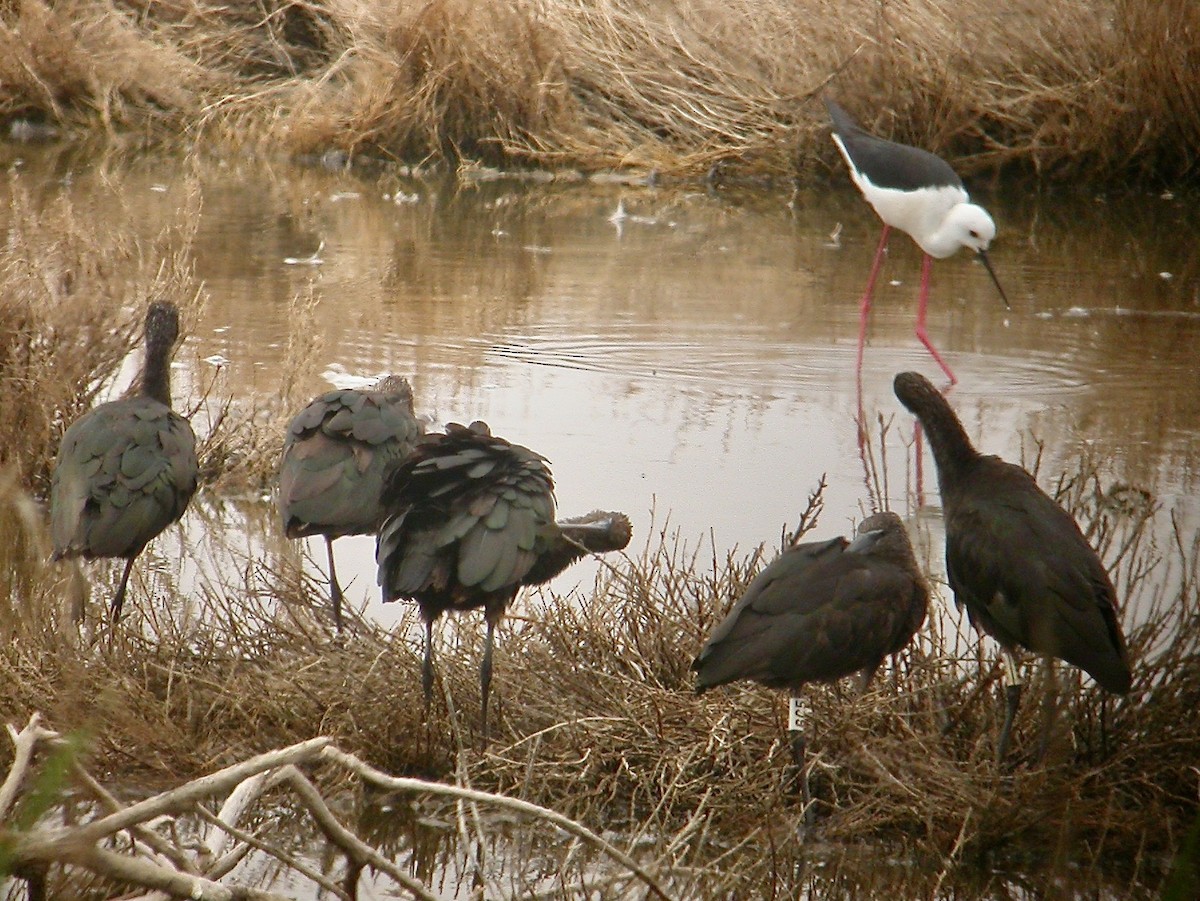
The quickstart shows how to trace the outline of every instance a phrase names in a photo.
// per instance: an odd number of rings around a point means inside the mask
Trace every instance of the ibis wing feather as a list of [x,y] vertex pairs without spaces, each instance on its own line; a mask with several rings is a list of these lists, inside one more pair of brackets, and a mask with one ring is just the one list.
[[376,531],[384,515],[380,500],[387,474],[395,463],[408,455],[424,428],[413,412],[411,389],[405,379],[393,376],[371,389],[338,389],[316,397],[291,419],[287,429],[278,480],[278,505],[288,536],[323,535],[329,538]]
[[503,530],[492,530],[477,520],[471,530],[463,536],[458,549],[458,567],[457,576],[460,583],[469,588],[478,587],[485,591],[494,590],[497,577],[498,564],[506,555],[505,547],[513,541],[512,537]]
[[1032,477],[1021,468],[992,457],[981,457],[975,470],[981,490],[958,491],[947,512],[947,569],[957,602],[966,607],[973,623],[1008,648],[1024,647],[1036,653],[1058,657],[1085,670],[1110,691],[1127,691],[1131,680],[1124,642],[1117,619],[1115,590],[1099,558],[1080,531],[1073,518],[1038,487]]
[[843,539],[800,545],[784,552],[760,573],[731,612],[713,631],[694,663],[699,691],[737,679],[750,679],[774,687],[797,687],[805,682],[835,679],[860,670],[873,670],[885,656],[904,647],[925,619],[928,592],[898,518],[883,513],[887,527],[878,533],[887,537],[886,542],[874,539],[849,544]]
[[[770,629],[770,620],[764,617],[787,610],[794,603],[785,583],[790,573],[794,578],[811,571],[817,562],[839,556],[849,542],[840,537],[823,542],[808,542],[785,550],[782,555],[758,573],[727,615],[711,632],[705,646],[705,651],[725,640],[735,630]],[[759,616],[742,615],[749,610]]]
[[149,397],[137,396],[100,405],[73,423],[64,436],[56,466],[51,491],[52,527],[56,557],[79,553],[89,557],[128,557],[136,555],[157,534],[181,517],[196,488],[198,468],[192,427],[169,407]]
[[379,554],[381,583],[387,578],[384,569],[403,570],[399,562],[413,547],[431,548],[447,578],[435,598],[431,593],[422,598],[423,609],[433,610],[479,606],[502,610],[522,584],[544,580],[584,552],[563,537],[554,520],[553,482],[544,457],[494,436],[482,423],[467,427],[451,423],[443,434],[426,435],[416,446],[412,454],[391,473],[384,491],[383,504],[392,516],[405,512],[403,524],[380,535]]

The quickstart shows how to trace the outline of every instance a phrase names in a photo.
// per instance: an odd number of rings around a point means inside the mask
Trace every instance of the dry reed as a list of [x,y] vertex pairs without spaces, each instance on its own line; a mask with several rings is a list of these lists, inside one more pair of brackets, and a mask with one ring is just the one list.
[[586,168],[633,167],[695,177],[720,161],[735,173],[816,176],[837,165],[817,93],[834,91],[868,126],[954,157],[966,173],[1014,170],[1062,179],[1171,181],[1194,176],[1200,137],[1200,8],[1188,0],[1069,0],[1057,3],[919,0],[901,4],[862,0],[648,2],[644,0],[439,0],[397,5],[375,0],[264,0],[250,5],[197,0],[50,3],[25,0],[0,18],[0,119],[166,140],[178,137],[255,143],[291,154],[348,152],[413,162],[429,159]]

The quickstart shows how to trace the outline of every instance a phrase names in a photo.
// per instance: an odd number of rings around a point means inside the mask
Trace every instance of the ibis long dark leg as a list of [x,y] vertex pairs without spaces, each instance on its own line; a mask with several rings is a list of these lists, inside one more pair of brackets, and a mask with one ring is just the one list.
[[330,592],[335,628],[338,633],[342,632],[343,628],[342,611],[343,592],[337,579],[333,547],[333,539],[326,535],[325,540],[327,547],[330,587]]
[[123,603],[127,590],[127,586],[136,557],[136,555],[127,559],[118,589],[111,605],[111,619],[114,625],[119,619],[121,614]]
[[433,660],[433,618],[425,618],[425,650],[422,671],[422,685],[424,697],[425,717],[428,721],[434,679]]
[[1022,685],[1017,670],[1016,662],[1012,655],[1006,651],[1004,655],[1006,674],[1006,684],[1005,688],[1006,704],[1005,717],[997,743],[996,752],[996,760],[1003,763],[1008,751],[1012,729],[1020,702],[1022,691]]
[[485,744],[488,738],[488,708],[492,675],[492,665],[495,624],[493,618],[488,615],[485,647],[480,672],[482,733]]
[[856,371],[861,372],[868,320],[872,302],[874,287],[886,252],[891,226],[885,224],[879,241],[866,287],[860,302],[860,315]]
[[805,823],[811,826],[815,816],[815,809],[812,803],[807,764],[806,745],[806,722],[808,707],[799,695],[793,695],[789,698],[788,719],[788,732],[795,774],[794,778],[799,782]]

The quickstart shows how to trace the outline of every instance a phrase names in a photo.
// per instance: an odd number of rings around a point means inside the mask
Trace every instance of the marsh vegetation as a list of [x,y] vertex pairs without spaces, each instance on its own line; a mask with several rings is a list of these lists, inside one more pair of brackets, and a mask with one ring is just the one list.
[[442,0],[400,5],[371,0],[270,0],[234,5],[194,0],[155,2],[21,0],[0,15],[0,119],[20,123],[18,133],[38,134],[44,125],[80,134],[102,130],[118,140],[244,145],[283,155],[345,153],[407,163],[427,161],[582,168],[630,167],[695,178],[720,161],[734,174],[811,177],[833,161],[818,93],[830,89],[870,127],[954,158],[965,174],[1014,170],[1049,178],[1167,182],[1194,175],[1200,141],[1200,90],[1193,75],[1200,51],[1200,11],[1188,0],[1069,0],[1057,3],[851,2],[579,0]]
[[[352,829],[452,893],[481,878],[495,891],[539,877],[542,891],[568,897],[585,884],[616,897],[628,887],[628,870],[599,851],[561,851],[554,825],[536,818],[518,826],[483,800],[479,816],[460,817],[453,799],[364,779],[363,770],[305,744],[319,734],[382,773],[425,777],[532,803],[586,826],[636,858],[674,897],[777,896],[838,886],[926,895],[966,892],[1003,897],[1015,885],[1069,883],[1149,897],[1165,882],[1173,853],[1194,815],[1198,635],[1197,541],[1145,492],[1108,483],[1095,459],[1057,480],[1056,494],[1077,516],[1113,571],[1124,608],[1137,681],[1129,698],[1114,700],[1070,670],[1060,673],[1061,708],[1045,757],[1041,751],[1047,682],[1038,683],[1017,724],[1012,769],[998,769],[993,759],[1002,668],[963,622],[938,616],[862,697],[834,686],[812,693],[820,840],[804,833],[800,808],[783,775],[787,754],[780,697],[750,686],[694,697],[689,664],[703,639],[776,546],[716,557],[665,525],[651,527],[624,560],[602,569],[594,590],[566,597],[532,595],[506,626],[497,664],[503,678],[490,745],[479,748],[476,678],[483,631],[470,623],[448,633],[439,652],[439,685],[432,718],[422,721],[420,629],[414,612],[391,629],[356,614],[343,641],[332,640],[324,581],[271,557],[246,555],[236,529],[217,533],[238,566],[186,590],[161,572],[149,580],[153,596],[136,598],[121,629],[108,633],[95,601],[81,630],[66,613],[79,577],[48,563],[44,516],[37,502],[63,424],[101,390],[137,339],[136,314],[124,319],[115,292],[171,298],[193,317],[204,297],[188,264],[190,230],[173,228],[146,243],[95,224],[65,200],[21,221],[4,251],[6,371],[25,392],[29,428],[7,432],[4,519],[7,586],[0,671],[4,720],[19,727],[36,710],[56,732],[77,736],[77,764],[128,792],[171,791],[220,767],[245,765],[259,754],[297,746],[314,793],[261,795],[251,817],[267,846],[279,849],[310,832],[314,797],[330,799]],[[250,411],[229,402],[221,382],[196,381],[186,407],[196,421],[206,485],[191,516],[272,479],[296,378],[281,377],[274,400]],[[79,775],[57,783],[75,816],[109,800]],[[57,897],[104,895],[104,890],[71,866],[48,874]],[[816,483],[810,507],[793,526],[802,532],[819,522],[822,493]],[[96,354],[51,352],[57,345],[90,347],[90,335],[105,336]],[[471,847],[488,848],[482,871]],[[177,261],[150,270],[146,259]],[[880,854],[903,865],[879,867]]]
[[[415,612],[390,627],[352,614],[344,641],[331,640],[325,585],[302,568],[248,550],[236,528],[210,530],[231,564],[218,577],[185,584],[150,566],[118,630],[103,622],[105,570],[50,566],[43,504],[63,428],[111,391],[137,342],[143,309],[154,298],[174,301],[189,332],[210,302],[192,253],[201,214],[200,188],[189,180],[170,224],[149,235],[75,203],[12,190],[0,263],[0,715],[19,740],[0,749],[0,768],[28,777],[0,794],[0,862],[58,898],[108,898],[140,880],[69,842],[36,845],[50,827],[74,827],[161,791],[175,800],[144,812],[184,814],[158,831],[122,830],[182,869],[209,867],[190,841],[239,780],[190,796],[170,794],[225,766],[241,779],[285,760],[300,767],[247,793],[242,827],[266,849],[250,854],[239,877],[268,891],[279,883],[337,894],[364,865],[408,892],[622,896],[649,883],[631,872],[634,861],[671,897],[705,899],[889,892],[903,897],[1189,896],[1188,871],[1171,867],[1196,819],[1200,724],[1200,544],[1190,515],[1138,488],[1115,484],[1101,458],[1039,477],[1079,519],[1118,583],[1136,677],[1130,696],[1114,700],[1067,668],[1058,671],[1059,712],[1048,734],[1043,721],[1051,680],[1039,675],[1020,714],[1008,769],[993,762],[1002,667],[962,620],[938,615],[861,697],[835,686],[812,692],[818,830],[809,832],[784,774],[783,699],[748,685],[694,697],[689,664],[703,639],[778,545],[718,552],[657,521],[585,591],[529,595],[513,610],[496,655],[502,679],[488,747],[475,734],[482,632],[473,621],[443,636],[433,716],[422,719],[420,631]],[[108,146],[177,145],[227,159],[239,153],[433,169],[482,179],[485,166],[593,172],[615,168],[695,181],[719,162],[726,177],[814,179],[839,169],[817,94],[829,89],[879,130],[952,156],[963,174],[1075,179],[1099,186],[1193,178],[1200,139],[1200,13],[1192,2],[878,3],[427,2],[105,2],[24,0],[0,11],[0,116],[15,137],[47,133]],[[314,327],[292,329],[267,393],[235,401],[222,373],[191,373],[176,401],[197,428],[203,487],[190,515],[228,526],[227,510],[269,492],[289,415],[310,399]],[[318,303],[312,287],[294,291],[288,316],[312,325]],[[424,778],[482,793],[468,800],[387,775]],[[812,504],[791,529],[818,529],[822,494],[814,471]],[[69,614],[90,581],[96,585],[82,625]],[[589,833],[564,849],[559,816]],[[70,738],[66,747],[42,740],[42,726]],[[503,798],[541,807],[513,813]],[[16,732],[40,712],[23,745]]]

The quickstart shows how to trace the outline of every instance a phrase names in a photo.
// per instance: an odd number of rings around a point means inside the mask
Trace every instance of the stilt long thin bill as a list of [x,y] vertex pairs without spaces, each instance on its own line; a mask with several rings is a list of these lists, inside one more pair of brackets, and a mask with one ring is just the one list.
[[977,254],[994,283],[1007,309],[1012,310],[1011,305],[1000,283],[985,251],[979,250]]

